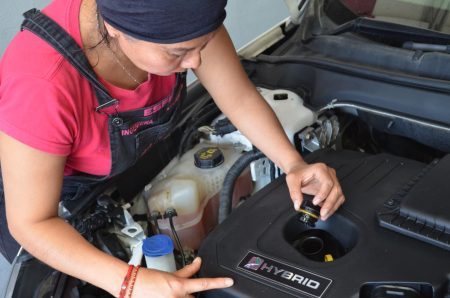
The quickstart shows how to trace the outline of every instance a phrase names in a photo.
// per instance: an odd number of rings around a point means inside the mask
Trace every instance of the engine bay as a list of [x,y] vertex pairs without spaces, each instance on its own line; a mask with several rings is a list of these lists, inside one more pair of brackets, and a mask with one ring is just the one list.
[[[322,162],[335,169],[346,198],[345,204],[327,222],[318,221],[312,228],[299,220],[300,215],[293,209],[283,174],[276,166],[253,148],[250,142],[214,109],[209,123],[201,118],[190,136],[184,138],[185,147],[181,146],[182,154],[174,158],[129,201],[122,198],[128,188],[105,188],[83,215],[74,219],[74,224],[83,235],[101,249],[127,262],[144,265],[142,245],[147,235],[168,235],[174,243],[176,268],[181,268],[199,255],[204,259],[199,277],[230,276],[236,281],[232,288],[201,293],[201,297],[445,297],[449,295],[450,242],[450,203],[446,179],[450,175],[449,158],[444,152],[411,139],[377,130],[365,117],[347,109],[336,108],[319,111],[309,108],[301,96],[291,90],[259,87],[260,92],[278,114],[291,140],[309,163]],[[40,289],[66,287],[63,297],[81,297],[93,293],[97,298],[109,295],[85,283],[58,275],[48,267],[39,283]],[[25,255],[18,276],[24,278],[43,265]],[[15,297],[30,293],[21,288]],[[118,181],[117,185],[131,185],[126,181]]]

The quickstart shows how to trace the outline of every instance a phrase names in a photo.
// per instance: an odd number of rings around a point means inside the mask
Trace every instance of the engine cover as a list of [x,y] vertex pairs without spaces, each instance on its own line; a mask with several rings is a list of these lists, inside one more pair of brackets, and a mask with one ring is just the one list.
[[294,209],[283,177],[275,181],[249,199],[237,209],[206,238],[198,253],[204,260],[199,276],[208,277],[229,276],[236,282],[231,288],[205,292],[202,297],[417,297],[447,297],[449,284],[450,256],[449,251],[381,227],[377,220],[377,210],[384,206],[386,201],[427,166],[422,163],[386,154],[370,155],[349,151],[321,151],[308,156],[308,162],[323,162],[336,169],[347,201],[329,220],[317,222],[315,227],[309,227],[300,222]]

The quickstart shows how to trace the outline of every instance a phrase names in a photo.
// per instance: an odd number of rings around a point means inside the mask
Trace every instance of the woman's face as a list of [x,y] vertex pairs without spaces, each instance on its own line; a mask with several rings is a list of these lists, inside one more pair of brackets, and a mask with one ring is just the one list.
[[215,32],[210,33],[192,40],[171,44],[159,44],[140,40],[132,38],[115,29],[107,24],[105,24],[110,35],[117,41],[120,48],[133,64],[146,72],[162,76],[166,76],[178,72],[182,72],[188,69],[197,69],[201,64],[201,51],[206,47],[208,43],[214,36]]

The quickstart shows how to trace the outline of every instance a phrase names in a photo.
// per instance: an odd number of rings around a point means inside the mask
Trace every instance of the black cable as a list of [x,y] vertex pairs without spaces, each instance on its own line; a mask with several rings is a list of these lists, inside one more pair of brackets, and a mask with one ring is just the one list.
[[172,233],[177,245],[181,255],[182,259],[182,266],[185,267],[187,262],[184,254],[183,248],[181,244],[180,240],[176,231],[173,221],[173,217],[176,216],[177,216],[176,210],[172,208],[168,209],[167,209],[165,214],[165,218],[169,218],[169,221]]
[[224,118],[217,121],[213,126],[214,131],[213,133],[214,135],[223,136],[230,133],[237,131],[237,129],[231,122],[228,118]]
[[150,217],[151,221],[151,225],[152,224],[155,226],[156,234],[161,234],[158,222],[158,219],[162,219],[162,217],[159,211],[152,211]]
[[173,219],[173,217],[169,217],[170,226],[171,226],[172,233],[174,237],[178,247],[181,254],[182,259],[182,263],[183,267],[186,266],[186,261],[184,253],[183,248],[180,241],[174,226]]
[[181,156],[185,151],[185,143],[191,138],[191,134],[196,130],[198,126],[197,122],[200,115],[204,115],[206,112],[204,111],[210,108],[210,104],[207,104],[198,111],[196,115],[192,115],[191,119],[190,124],[188,124],[186,128],[180,141],[179,146],[178,155]]
[[[180,143],[178,152],[178,156],[180,156],[189,149],[190,144],[192,141],[193,134],[196,132],[199,126],[204,124],[207,121],[220,112],[217,106],[213,105],[208,105],[207,108],[204,108],[201,110],[202,114],[193,117],[193,121],[184,132]],[[210,111],[204,111],[208,109]]]
[[274,163],[270,159],[269,161],[269,170],[270,178],[270,182],[273,182],[275,180],[276,174],[276,167]]
[[156,232],[157,234],[161,234],[161,233],[158,222],[159,221],[155,220],[155,224],[154,222]]

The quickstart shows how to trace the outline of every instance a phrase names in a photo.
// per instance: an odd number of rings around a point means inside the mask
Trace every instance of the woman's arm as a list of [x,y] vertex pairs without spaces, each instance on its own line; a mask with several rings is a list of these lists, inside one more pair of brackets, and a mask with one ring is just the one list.
[[[0,132],[0,158],[5,194],[6,212],[10,231],[14,238],[32,255],[56,269],[102,288],[114,295],[118,296],[123,278],[126,274],[128,265],[122,261],[111,256],[97,249],[83,238],[73,227],[58,217],[58,206],[63,178],[63,173],[66,159],[60,156],[56,156],[33,149]],[[229,286],[232,281],[224,278],[210,279],[188,279],[201,267],[198,261],[173,274],[168,274],[153,270],[142,269],[139,273],[133,297],[183,297],[187,294],[198,291]]]
[[209,92],[219,107],[239,129],[245,135],[251,140],[254,145],[262,151],[287,174],[287,181],[291,196],[297,210],[301,202],[302,198],[301,191],[315,195],[314,203],[323,203],[321,214],[322,220],[328,217],[345,201],[334,171],[322,164],[307,165],[289,141],[273,111],[249,80],[240,63],[226,29],[222,27],[202,52],[202,64],[195,72],[199,79]]
[[92,283],[113,293],[117,291],[127,270],[127,265],[121,261],[101,252],[91,245],[74,229],[62,219],[58,217],[58,206],[62,184],[65,161],[65,157],[53,155],[36,150],[21,143],[1,132],[0,137],[0,159],[4,186],[6,210],[8,226],[13,237],[31,254],[52,267],[71,275]]

